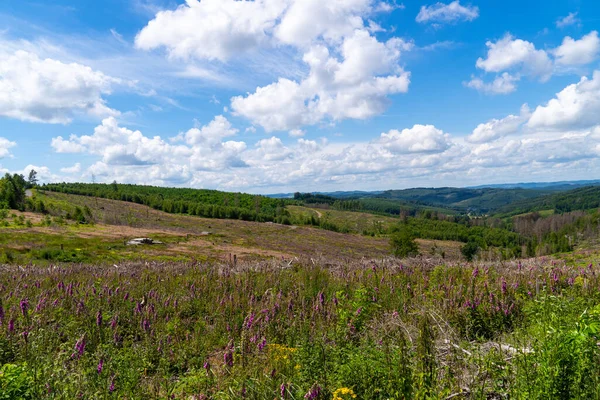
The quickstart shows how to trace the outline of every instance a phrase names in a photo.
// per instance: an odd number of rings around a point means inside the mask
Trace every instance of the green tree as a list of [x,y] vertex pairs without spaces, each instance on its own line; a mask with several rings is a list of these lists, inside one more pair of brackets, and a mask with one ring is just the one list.
[[476,242],[472,241],[468,241],[465,245],[461,247],[461,252],[463,256],[468,260],[466,261],[472,261],[474,257],[477,253],[479,250],[479,246]]
[[31,188],[37,186],[38,182],[37,173],[38,172],[33,169],[29,172],[27,183],[27,188]]
[[407,230],[400,230],[392,235],[390,239],[390,244],[392,249],[392,253],[397,257],[406,257],[419,255],[418,246],[413,235]]

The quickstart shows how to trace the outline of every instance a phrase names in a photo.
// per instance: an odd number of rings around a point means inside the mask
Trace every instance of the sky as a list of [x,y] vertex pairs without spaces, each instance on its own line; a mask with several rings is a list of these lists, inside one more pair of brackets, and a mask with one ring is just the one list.
[[600,179],[600,2],[594,0],[518,1],[310,0],[70,0],[3,0],[0,4],[0,173],[24,173],[34,168],[42,182],[116,182],[262,193],[391,189],[592,179]]

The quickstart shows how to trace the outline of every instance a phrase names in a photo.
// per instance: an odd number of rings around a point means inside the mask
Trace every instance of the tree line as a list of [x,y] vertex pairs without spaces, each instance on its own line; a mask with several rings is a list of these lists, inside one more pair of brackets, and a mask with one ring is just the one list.
[[118,200],[145,205],[158,210],[170,213],[195,215],[208,218],[239,219],[248,221],[289,223],[289,214],[285,207],[286,201],[282,199],[274,199],[263,196],[238,193],[223,192],[214,190],[179,188],[171,188],[113,183],[109,184],[69,183],[44,184],[40,189],[48,191]]

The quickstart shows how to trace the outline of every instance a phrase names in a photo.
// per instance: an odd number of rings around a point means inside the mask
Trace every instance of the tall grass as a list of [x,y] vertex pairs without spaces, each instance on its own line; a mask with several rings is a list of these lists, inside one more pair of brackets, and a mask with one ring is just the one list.
[[536,398],[599,398],[600,370],[598,343],[600,330],[599,268],[592,265],[585,268],[538,260],[521,263],[435,266],[417,260],[403,264],[394,259],[346,263],[311,260],[291,265],[271,262],[231,265],[192,263],[132,263],[113,265],[81,265],[38,267],[4,267],[0,268],[0,399],[118,399],[339,399],[357,399]]

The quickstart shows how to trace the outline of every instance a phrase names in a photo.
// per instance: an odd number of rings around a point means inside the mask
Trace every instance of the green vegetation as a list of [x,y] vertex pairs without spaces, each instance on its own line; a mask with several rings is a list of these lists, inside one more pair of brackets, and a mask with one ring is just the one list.
[[0,398],[15,399],[129,398],[222,399],[329,399],[353,394],[362,399],[445,399],[456,394],[473,399],[506,398],[539,398],[558,399],[599,398],[600,371],[600,270],[596,267],[577,268],[540,263],[489,264],[485,267],[371,262],[332,264],[326,269],[313,262],[299,262],[286,269],[248,264],[229,271],[217,264],[181,263],[90,265],[50,268],[2,268],[0,277],[0,309]]
[[236,219],[261,222],[270,221],[285,223],[288,219],[284,200],[239,193],[230,193],[211,190],[204,190],[117,184],[116,181],[112,184],[95,184],[73,183],[48,184],[41,186],[42,190],[118,200],[141,204],[169,213],[189,214],[207,218]]
[[[442,213],[432,208],[396,213],[361,212],[364,200],[325,199],[318,195],[286,201],[239,195],[217,192],[167,189],[159,209],[152,188],[116,184],[81,187],[103,189],[104,197],[74,195],[77,184],[54,191],[33,189],[28,197],[23,195],[30,184],[18,175],[1,179],[6,200],[20,198],[20,211],[0,208],[0,285],[0,399],[297,399],[441,399],[458,398],[573,399],[600,398],[600,267],[594,264],[596,252],[572,249],[599,239],[600,213],[596,210],[520,214],[506,219]],[[261,221],[273,216],[281,224],[249,222],[240,219],[200,218],[191,211],[199,206],[252,211],[259,198]],[[162,241],[162,246],[126,246],[126,238],[145,236]],[[562,260],[546,258],[493,262],[565,251]],[[452,242],[454,256],[443,259],[446,248],[436,246]],[[318,226],[325,229],[284,225],[288,223]],[[166,203],[174,205],[170,212],[161,211]],[[388,253],[405,259],[385,259]],[[138,192],[138,202],[127,196]]]
[[403,258],[416,256],[419,252],[418,250],[418,246],[413,237],[411,233],[407,230],[400,230],[391,235],[390,242],[394,256]]
[[7,173],[3,178],[0,178],[0,209],[5,208],[19,209],[20,210],[24,209],[25,203],[25,191],[27,187],[27,182],[23,176],[17,174],[11,175]]
[[590,186],[545,196],[525,201],[515,202],[497,210],[498,214],[505,216],[512,216],[520,214],[546,210],[554,210],[555,213],[564,213],[579,210],[592,210],[600,207],[600,186]]

